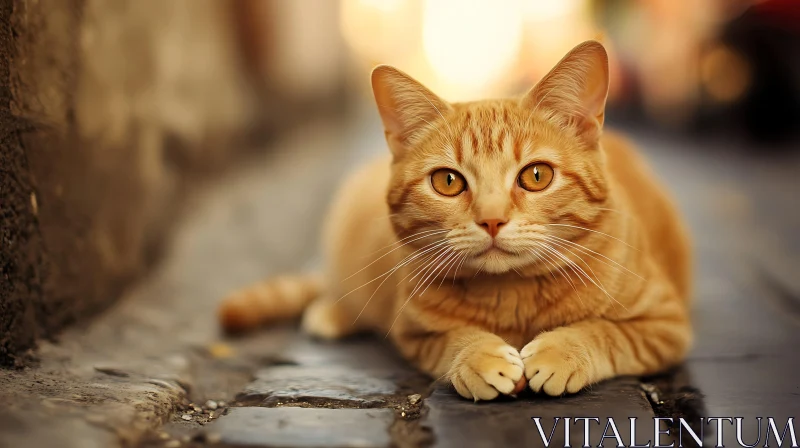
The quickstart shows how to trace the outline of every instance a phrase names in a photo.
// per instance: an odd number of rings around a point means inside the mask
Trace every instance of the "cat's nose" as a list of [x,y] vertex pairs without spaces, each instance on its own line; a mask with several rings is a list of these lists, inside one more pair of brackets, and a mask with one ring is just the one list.
[[490,236],[495,237],[499,231],[501,226],[505,225],[507,222],[507,220],[499,219],[485,219],[478,222],[478,225],[488,232]]

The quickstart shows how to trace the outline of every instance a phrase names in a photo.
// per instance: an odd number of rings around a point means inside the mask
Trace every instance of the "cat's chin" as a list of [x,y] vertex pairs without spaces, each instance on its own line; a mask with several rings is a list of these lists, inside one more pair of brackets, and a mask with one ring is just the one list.
[[509,272],[521,265],[519,257],[512,253],[495,249],[485,252],[475,259],[472,264],[482,272],[492,274],[504,274]]

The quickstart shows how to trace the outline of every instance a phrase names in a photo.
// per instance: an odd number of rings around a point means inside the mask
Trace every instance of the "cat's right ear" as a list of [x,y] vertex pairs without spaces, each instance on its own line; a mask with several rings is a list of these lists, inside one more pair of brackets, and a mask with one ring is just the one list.
[[433,126],[437,120],[443,120],[446,114],[453,110],[450,105],[408,75],[393,67],[382,64],[374,69],[371,76],[373,90],[379,113],[383,123],[386,139],[392,153],[397,157],[418,143],[422,135]]

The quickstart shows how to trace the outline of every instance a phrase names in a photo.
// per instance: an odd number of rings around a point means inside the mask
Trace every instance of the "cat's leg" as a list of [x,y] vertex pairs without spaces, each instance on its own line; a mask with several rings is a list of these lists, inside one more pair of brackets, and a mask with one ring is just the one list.
[[639,298],[651,305],[642,312],[624,320],[590,319],[540,334],[522,349],[521,353],[525,366],[525,375],[532,390],[554,396],[577,392],[589,384],[622,375],[643,375],[655,373],[680,362],[688,350],[692,337],[686,303],[672,293],[664,294],[672,289],[663,284],[651,284],[642,292],[652,296]]
[[492,400],[500,394],[511,394],[521,386],[524,387],[523,372],[524,365],[517,349],[511,346],[498,336],[478,329],[467,328],[443,333],[402,333],[395,336],[395,342],[402,354],[421,369],[435,378],[444,378],[450,381],[461,396],[475,400]]
[[343,306],[343,304],[330,296],[325,295],[317,299],[309,305],[303,314],[301,326],[304,331],[314,336],[326,339],[336,339],[348,336],[356,333],[362,330]]

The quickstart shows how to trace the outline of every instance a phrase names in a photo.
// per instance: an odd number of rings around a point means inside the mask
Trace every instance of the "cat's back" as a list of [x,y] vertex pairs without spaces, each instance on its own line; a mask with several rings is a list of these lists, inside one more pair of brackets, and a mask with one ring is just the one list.
[[602,146],[607,155],[608,169],[610,174],[620,188],[626,208],[623,212],[630,214],[644,235],[645,244],[660,267],[673,281],[680,294],[686,298],[690,292],[690,278],[691,266],[689,237],[684,223],[668,191],[668,183],[662,183],[631,141],[620,134],[612,131],[606,131],[602,138]]

